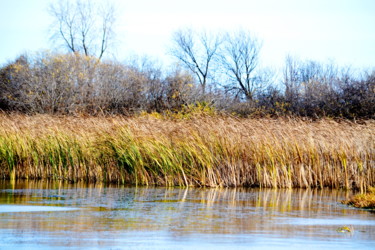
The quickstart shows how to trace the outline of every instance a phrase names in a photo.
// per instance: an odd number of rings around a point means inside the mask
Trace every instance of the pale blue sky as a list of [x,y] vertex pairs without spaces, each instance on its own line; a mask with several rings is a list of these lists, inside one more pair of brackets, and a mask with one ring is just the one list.
[[[375,68],[375,0],[188,0],[154,0],[117,0],[118,10],[118,21],[116,30],[118,39],[116,54],[117,59],[123,60],[132,55],[148,55],[169,63],[166,53],[171,40],[171,33],[178,28],[188,26],[197,29],[216,30],[231,30],[240,28],[249,29],[263,41],[262,56],[262,64],[266,66],[281,66],[287,53],[303,59],[311,59],[323,61],[332,60],[341,65],[351,65],[356,68]],[[48,27],[51,21],[46,10],[49,2],[58,0],[0,0],[0,64],[14,59],[23,52],[32,52],[44,49],[52,49],[53,45],[49,41]]]

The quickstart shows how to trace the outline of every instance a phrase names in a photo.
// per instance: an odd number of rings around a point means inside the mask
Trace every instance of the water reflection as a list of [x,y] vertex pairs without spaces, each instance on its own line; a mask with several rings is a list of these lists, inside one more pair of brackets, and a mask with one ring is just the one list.
[[[25,233],[31,237],[29,241],[25,237],[27,245],[33,242],[37,245],[58,246],[85,246],[93,244],[99,246],[118,246],[130,240],[142,244],[156,238],[162,241],[161,246],[166,248],[182,240],[190,244],[206,242],[215,243],[219,240],[236,245],[241,244],[259,243],[259,238],[266,239],[264,245],[272,241],[282,245],[300,240],[322,243],[335,242],[342,247],[343,242],[351,247],[361,244],[361,248],[375,244],[375,215],[363,210],[349,208],[339,203],[342,199],[349,197],[352,193],[336,190],[320,190],[300,189],[296,190],[250,189],[239,188],[235,189],[198,189],[107,186],[99,184],[71,184],[63,182],[40,182],[22,181],[10,183],[2,181],[0,185],[0,205],[49,206],[81,209],[68,211],[37,211],[20,213],[10,212],[0,213],[1,230],[0,235],[3,239],[9,239],[9,244],[14,245],[14,239]],[[356,233],[349,235],[336,232],[337,227],[352,224]]]

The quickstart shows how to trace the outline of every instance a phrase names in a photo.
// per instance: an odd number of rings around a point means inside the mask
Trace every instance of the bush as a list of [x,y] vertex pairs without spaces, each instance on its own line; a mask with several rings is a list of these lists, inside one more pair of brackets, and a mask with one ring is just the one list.
[[184,104],[190,104],[198,95],[191,76],[178,70],[163,78],[161,69],[155,66],[151,61],[140,65],[127,65],[112,61],[102,62],[93,57],[84,56],[79,54],[61,54],[41,53],[33,57],[25,55],[0,69],[0,109],[5,110],[16,110],[28,113],[71,114],[87,113],[85,114],[113,113],[130,114],[141,110],[158,111],[179,107]]
[[343,70],[333,64],[322,64],[318,62],[308,61],[304,62],[289,58],[285,66],[282,89],[275,84],[270,86],[269,82],[260,85],[268,86],[255,92],[251,99],[244,99],[239,96],[220,87],[226,85],[219,82],[215,84],[206,86],[203,92],[201,87],[192,75],[178,68],[170,71],[163,71],[162,67],[148,58],[137,60],[127,64],[114,61],[100,61],[96,58],[77,54],[58,54],[43,52],[32,56],[24,55],[0,68],[0,110],[31,113],[66,114],[132,114],[144,111],[150,113],[154,112],[163,113],[167,111],[176,113],[185,111],[186,107],[195,107],[207,102],[216,110],[247,116],[302,116],[312,118],[327,117],[336,117],[353,119],[364,118],[375,118],[375,70],[360,77],[347,69]]

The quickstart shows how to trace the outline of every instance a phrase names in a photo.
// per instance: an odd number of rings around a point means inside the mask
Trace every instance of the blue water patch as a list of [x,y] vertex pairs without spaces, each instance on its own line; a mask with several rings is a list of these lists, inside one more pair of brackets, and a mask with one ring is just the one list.
[[4,213],[21,212],[48,212],[61,211],[65,211],[76,210],[80,208],[61,207],[53,206],[39,206],[19,205],[0,205],[0,213]]
[[326,226],[333,225],[368,225],[375,226],[375,220],[355,219],[350,219],[343,217],[339,218],[331,219],[324,218],[326,219],[308,218],[294,218],[285,220],[283,223],[291,225],[307,225],[305,226],[312,225],[322,225]]

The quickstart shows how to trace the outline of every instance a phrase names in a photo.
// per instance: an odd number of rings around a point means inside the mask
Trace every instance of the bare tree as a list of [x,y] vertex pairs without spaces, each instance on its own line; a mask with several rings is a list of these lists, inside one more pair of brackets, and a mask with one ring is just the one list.
[[64,0],[60,0],[50,4],[49,9],[49,14],[53,17],[54,21],[51,26],[52,36],[53,41],[62,45],[71,52],[83,54],[87,56],[95,56],[101,59],[103,55],[109,48],[114,38],[115,9],[113,5],[108,2],[101,4],[95,4],[95,2],[87,0],[78,0],[74,1]]
[[220,52],[220,63],[223,69],[225,75],[229,78],[229,82],[225,87],[230,91],[235,91],[239,94],[243,94],[248,100],[252,100],[256,91],[261,87],[265,80],[264,77],[267,74],[258,74],[256,70],[259,60],[259,55],[261,47],[261,42],[255,37],[248,32],[243,30],[241,30],[234,33],[226,33],[224,36],[224,40],[222,49]]
[[301,89],[301,75],[300,68],[301,62],[298,60],[289,55],[288,55],[285,60],[285,66],[283,70],[283,83],[285,87],[285,95],[286,101],[292,104],[295,104],[300,97]]
[[202,88],[203,93],[205,93],[207,84],[209,78],[212,73],[210,67],[217,52],[221,42],[220,38],[217,36],[213,37],[209,37],[206,32],[195,32],[191,29],[180,29],[173,34],[173,41],[174,45],[171,50],[171,54],[184,64],[183,65],[193,73],[197,78]]

